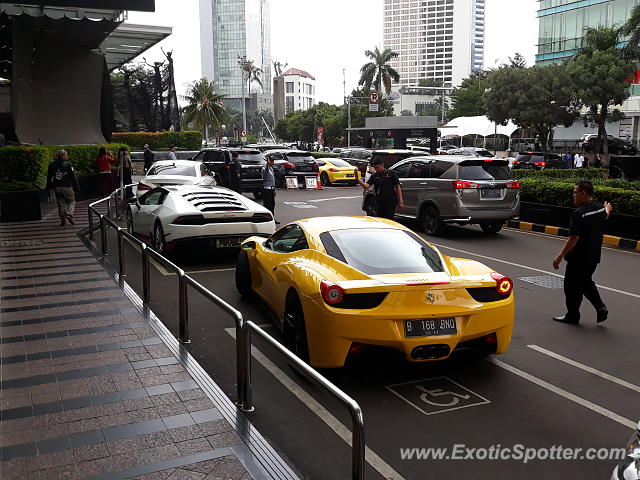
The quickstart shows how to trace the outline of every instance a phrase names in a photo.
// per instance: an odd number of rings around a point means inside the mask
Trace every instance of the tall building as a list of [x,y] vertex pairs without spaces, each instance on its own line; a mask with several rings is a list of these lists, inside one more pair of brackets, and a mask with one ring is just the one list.
[[245,101],[249,109],[251,93],[271,94],[270,11],[268,0],[200,0],[200,34],[202,75],[214,82],[217,92],[227,95],[225,106],[241,110],[242,87],[243,77],[238,62],[238,56],[253,60],[255,66],[262,69],[262,88],[254,83],[250,93],[245,81]]
[[390,48],[400,55],[389,63],[399,72],[401,85],[415,85],[422,79],[430,78],[442,81],[447,86],[456,86],[474,70],[484,68],[484,27],[485,0],[384,0],[384,48]]
[[307,110],[316,104],[315,94],[316,94],[315,78],[307,72],[299,69],[292,68],[274,78],[274,114],[276,120],[282,119],[286,113],[301,110]]

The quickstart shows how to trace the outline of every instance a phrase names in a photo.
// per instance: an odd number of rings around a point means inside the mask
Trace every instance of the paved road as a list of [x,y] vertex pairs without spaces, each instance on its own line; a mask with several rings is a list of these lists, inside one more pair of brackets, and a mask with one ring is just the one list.
[[[624,445],[640,415],[639,345],[638,312],[640,305],[640,284],[637,280],[639,254],[605,247],[602,263],[595,277],[610,311],[610,320],[596,327],[595,314],[587,303],[583,308],[583,322],[579,327],[552,323],[551,315],[564,312],[560,271],[554,271],[551,262],[564,240],[553,237],[507,229],[494,236],[487,236],[476,227],[454,227],[444,237],[428,238],[446,254],[476,259],[515,279],[516,301],[516,324],[510,352],[487,359],[463,354],[443,363],[415,364],[385,360],[369,359],[349,368],[322,372],[359,402],[365,414],[368,455],[367,478],[469,478],[480,479],[511,476],[519,479],[564,478],[607,479],[616,460],[546,461],[447,460],[456,444],[471,448],[511,448],[518,444],[531,448],[549,448],[559,445],[572,448],[616,448]],[[250,415],[257,426],[306,478],[325,479],[348,478],[350,454],[343,425],[350,426],[348,414],[332,399],[296,375],[269,347],[256,340],[253,375],[255,412]],[[233,322],[193,293],[190,297],[191,352],[230,396],[235,399]],[[236,293],[233,281],[235,256],[207,251],[189,251],[178,255],[176,261],[195,278],[228,301],[275,336],[280,335],[257,302],[244,300]],[[360,187],[336,187],[317,192],[278,192],[276,217],[283,223],[310,216],[360,214]],[[177,331],[177,278],[153,268],[153,302],[151,307],[173,331]],[[448,448],[443,460],[402,460],[401,448]],[[129,281],[140,292],[138,256],[132,248],[128,253]],[[457,394],[438,397],[423,395],[417,387],[429,390],[437,388]],[[543,286],[526,277],[540,277]]]

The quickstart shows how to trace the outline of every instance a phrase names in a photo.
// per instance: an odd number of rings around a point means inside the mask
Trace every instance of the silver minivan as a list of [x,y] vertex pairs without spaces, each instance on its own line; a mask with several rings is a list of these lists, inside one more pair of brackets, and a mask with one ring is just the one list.
[[[479,224],[485,233],[497,233],[506,221],[519,217],[520,207],[520,183],[514,179],[508,160],[454,156],[438,156],[409,158],[390,167],[398,175],[403,193],[404,207],[396,209],[396,217],[416,219],[423,231],[430,235],[439,235],[447,224]],[[369,215],[375,212],[375,195],[373,191],[367,191],[364,198],[363,208]]]

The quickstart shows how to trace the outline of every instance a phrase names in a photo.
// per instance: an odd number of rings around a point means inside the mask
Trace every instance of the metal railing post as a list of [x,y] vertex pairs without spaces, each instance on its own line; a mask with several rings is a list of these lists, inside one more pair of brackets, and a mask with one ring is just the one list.
[[103,256],[107,256],[108,254],[107,235],[106,230],[105,219],[104,221],[105,216],[101,214],[100,217],[101,240],[101,252]]
[[119,271],[120,277],[126,276],[126,268],[124,252],[124,240],[123,229],[120,227],[118,227],[117,230],[118,255],[119,265]]
[[238,405],[243,412],[251,412],[255,410],[252,404],[251,366],[251,331],[249,326],[240,316],[236,321],[236,344],[238,376]]
[[143,303],[147,305],[150,301],[150,261],[147,249],[148,248],[146,244],[141,244],[142,264],[142,272],[143,294]]
[[353,480],[364,480],[365,464],[365,444],[364,421],[362,411],[357,404],[350,407],[353,422],[352,443],[352,476]]
[[88,210],[88,217],[89,233],[89,237],[90,241],[94,241],[93,227],[94,229],[93,220],[93,209],[89,205]]
[[179,343],[186,344],[190,343],[189,335],[188,314],[188,285],[185,274],[181,269],[178,273],[179,285]]
[[110,195],[107,199],[107,207],[106,216],[110,218],[111,216],[111,197]]

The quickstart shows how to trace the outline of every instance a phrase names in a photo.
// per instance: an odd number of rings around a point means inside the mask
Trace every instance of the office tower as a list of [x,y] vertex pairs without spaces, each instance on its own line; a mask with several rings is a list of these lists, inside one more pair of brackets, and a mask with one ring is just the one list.
[[474,70],[484,68],[484,24],[485,0],[384,0],[384,48],[390,48],[400,55],[389,63],[401,74],[400,85],[415,85],[422,79],[428,78],[440,80],[447,86],[456,86]]

